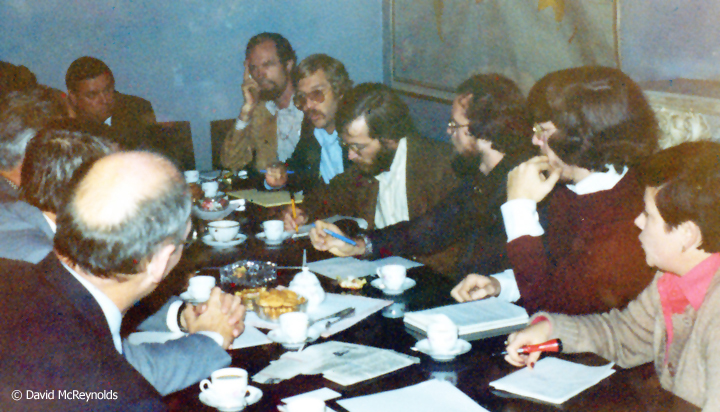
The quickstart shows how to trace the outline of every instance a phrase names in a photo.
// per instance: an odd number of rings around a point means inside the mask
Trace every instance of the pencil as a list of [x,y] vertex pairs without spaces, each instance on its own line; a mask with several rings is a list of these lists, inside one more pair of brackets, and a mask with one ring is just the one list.
[[297,216],[295,198],[294,194],[291,190],[290,192],[291,204],[293,221],[295,222],[295,228],[296,234],[299,232],[299,228],[296,222]]

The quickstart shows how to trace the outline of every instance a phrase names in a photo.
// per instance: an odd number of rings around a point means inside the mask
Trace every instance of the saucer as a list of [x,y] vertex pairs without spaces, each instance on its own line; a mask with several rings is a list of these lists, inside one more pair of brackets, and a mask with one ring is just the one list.
[[208,234],[202,237],[202,242],[210,246],[220,248],[235,246],[240,244],[244,242],[247,238],[247,236],[241,233],[237,233],[239,234],[232,240],[228,242],[219,242],[213,239],[212,235]]
[[274,342],[281,344],[284,348],[292,350],[298,349],[304,345],[313,342],[319,338],[321,331],[317,328],[310,327],[308,330],[308,336],[306,340],[302,342],[295,342],[291,343],[286,341],[286,337],[280,329],[274,329],[268,332],[267,337]]
[[422,339],[416,343],[414,348],[418,351],[428,355],[435,360],[440,362],[444,362],[452,360],[457,356],[467,353],[471,348],[471,344],[463,339],[458,339],[453,349],[447,353],[439,354],[432,351],[428,339]]
[[272,241],[267,239],[264,232],[261,232],[256,235],[256,237],[264,242],[268,245],[269,245],[273,246],[282,244],[285,240],[292,237],[294,233],[288,231],[284,231],[282,236],[278,240]]
[[247,385],[248,393],[245,398],[245,400],[240,402],[217,397],[213,390],[207,390],[200,393],[199,398],[202,403],[206,405],[217,409],[222,412],[237,412],[243,410],[245,407],[253,404],[262,398],[262,391],[255,387]]
[[179,298],[185,302],[195,305],[207,302],[207,299],[201,300],[195,298],[189,291],[185,291],[179,295]]
[[383,291],[384,294],[389,295],[397,295],[401,294],[405,291],[415,286],[417,281],[406,277],[400,289],[391,290],[386,288],[381,278],[373,279],[370,284],[374,287]]

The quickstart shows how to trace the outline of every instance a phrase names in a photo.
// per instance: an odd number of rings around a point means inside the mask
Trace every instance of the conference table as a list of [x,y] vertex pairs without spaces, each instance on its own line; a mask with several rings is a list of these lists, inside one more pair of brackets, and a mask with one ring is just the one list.
[[[402,317],[390,318],[379,311],[351,327],[326,339],[320,338],[316,343],[333,340],[389,349],[421,358],[421,362],[382,376],[345,387],[325,379],[320,375],[302,375],[274,384],[249,383],[263,391],[261,401],[247,407],[245,411],[274,411],[284,398],[326,387],[342,394],[343,399],[397,389],[434,379],[449,381],[484,408],[491,411],[633,411],[699,411],[696,407],[660,387],[651,364],[628,369],[616,368],[616,373],[561,405],[548,404],[495,391],[488,383],[517,370],[501,357],[491,357],[492,353],[503,349],[504,335],[471,341],[473,349],[449,362],[439,363],[423,354],[410,350],[418,340],[417,333],[405,328]],[[330,254],[314,250],[308,238],[289,239],[279,246],[267,246],[253,235],[261,231],[261,222],[277,212],[249,204],[246,211],[235,213],[228,218],[240,221],[248,240],[238,246],[220,249],[210,247],[197,240],[188,246],[179,265],[171,275],[174,279],[162,293],[176,293],[182,289],[188,273],[212,274],[213,270],[203,268],[215,267],[246,259],[275,262],[280,266],[300,266],[304,249],[310,261],[330,258]],[[352,293],[374,298],[389,299],[398,304],[392,307],[413,311],[454,303],[449,294],[453,281],[428,267],[424,266],[408,270],[408,276],[416,281],[417,285],[398,296],[386,296],[368,284],[362,290],[354,291],[340,288],[337,281],[318,275],[327,293]],[[247,369],[250,378],[286,352],[280,344],[273,343],[231,351],[233,366]],[[174,411],[215,411],[199,402],[199,385],[194,385],[184,390],[164,397],[168,407]],[[561,358],[589,365],[604,365],[607,361],[593,354],[556,354]],[[277,285],[288,285],[298,269],[278,271]],[[346,411],[334,401],[328,401],[326,405],[336,411]]]

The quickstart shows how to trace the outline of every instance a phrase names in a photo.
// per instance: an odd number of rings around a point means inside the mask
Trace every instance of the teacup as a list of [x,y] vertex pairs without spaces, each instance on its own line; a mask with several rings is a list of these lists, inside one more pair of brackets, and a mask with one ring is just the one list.
[[216,181],[210,181],[202,183],[201,187],[204,193],[205,197],[212,197],[216,196],[219,189],[219,183]]
[[263,227],[266,238],[270,241],[276,241],[280,240],[284,232],[284,222],[281,220],[271,220],[263,222]]
[[397,290],[401,288],[405,280],[406,276],[406,268],[402,265],[392,264],[394,265],[386,265],[381,267],[377,269],[377,273],[386,288],[390,290]]
[[205,379],[200,382],[200,388],[202,392],[211,391],[214,397],[227,401],[236,402],[246,404],[246,398],[248,382],[248,373],[244,369],[231,367],[217,370],[212,373],[210,380]]
[[216,279],[212,276],[207,276],[203,275],[201,276],[195,276],[189,279],[188,293],[196,300],[201,301],[205,301],[209,299],[212,289],[216,283]]
[[229,220],[222,220],[220,221],[215,221],[208,223],[208,230],[214,239],[219,242],[228,242],[233,240],[239,234],[240,226],[238,222]]
[[427,329],[427,337],[430,348],[435,354],[446,354],[452,351],[458,340],[458,327],[449,318],[436,321],[430,324]]
[[195,170],[184,171],[184,176],[187,183],[195,183],[199,181],[199,171]]
[[303,342],[307,339],[307,335],[309,323],[309,319],[307,313],[297,312],[289,312],[291,313],[286,313],[279,316],[279,325],[281,331],[287,340],[287,343],[294,343]]
[[288,412],[324,412],[326,409],[325,402],[319,399],[310,397],[303,397],[291,401],[286,405],[285,410]]

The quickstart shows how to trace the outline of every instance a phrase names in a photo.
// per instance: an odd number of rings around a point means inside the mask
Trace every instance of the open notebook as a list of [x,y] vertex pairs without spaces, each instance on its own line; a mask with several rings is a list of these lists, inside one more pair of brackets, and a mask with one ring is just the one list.
[[434,321],[438,315],[444,315],[450,318],[458,327],[459,334],[461,335],[526,324],[529,318],[525,309],[511,303],[493,297],[487,299],[444,306],[426,310],[406,313],[404,317],[404,323],[427,332],[427,326]]

